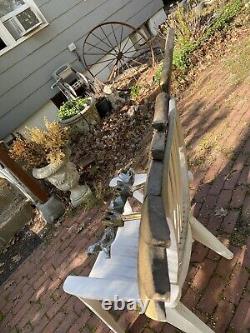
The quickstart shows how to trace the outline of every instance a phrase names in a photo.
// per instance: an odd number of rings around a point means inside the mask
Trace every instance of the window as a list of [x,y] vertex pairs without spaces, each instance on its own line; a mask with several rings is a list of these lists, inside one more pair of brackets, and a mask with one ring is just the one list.
[[45,19],[33,1],[34,0],[0,0],[0,55],[11,48],[15,46],[27,38],[32,33],[43,26],[48,25]]

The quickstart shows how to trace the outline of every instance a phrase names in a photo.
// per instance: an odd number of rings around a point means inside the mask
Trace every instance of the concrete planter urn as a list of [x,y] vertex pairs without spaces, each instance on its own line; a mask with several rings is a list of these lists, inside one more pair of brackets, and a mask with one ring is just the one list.
[[60,124],[69,128],[70,128],[71,135],[77,134],[80,133],[87,133],[89,130],[90,125],[94,125],[100,121],[100,117],[95,104],[95,98],[91,97],[87,97],[89,104],[85,106],[80,112],[73,116],[66,119],[60,119],[59,122]]
[[33,169],[33,176],[38,179],[45,179],[47,180],[58,189],[64,191],[71,191],[70,197],[71,203],[74,208],[88,201],[92,195],[90,188],[86,185],[79,185],[79,180],[80,176],[78,172],[74,163],[70,162],[68,156],[64,160],[57,162],[59,163],[50,164],[46,166],[41,168]]

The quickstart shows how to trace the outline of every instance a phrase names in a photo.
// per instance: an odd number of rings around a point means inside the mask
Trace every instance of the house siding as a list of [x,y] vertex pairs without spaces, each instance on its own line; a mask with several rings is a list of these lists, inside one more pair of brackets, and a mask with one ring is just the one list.
[[14,130],[23,122],[43,106],[56,93],[50,89],[53,82],[51,75],[54,70],[65,63],[71,63],[79,70],[84,71],[84,67],[76,58],[75,54],[70,52],[67,47],[70,43],[74,42],[79,52],[82,53],[82,46],[84,39],[89,31],[98,24],[105,21],[117,21],[126,22],[136,27],[140,26],[159,10],[163,7],[162,0],[89,0],[85,1],[79,0],[35,0],[35,2],[48,22],[49,25],[32,36],[22,43],[0,57],[0,80],[1,84],[0,89],[0,138],[4,137]]

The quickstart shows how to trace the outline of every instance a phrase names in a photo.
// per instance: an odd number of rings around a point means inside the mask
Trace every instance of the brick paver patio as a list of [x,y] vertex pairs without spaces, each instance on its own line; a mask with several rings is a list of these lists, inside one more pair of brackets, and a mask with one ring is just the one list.
[[[101,212],[93,210],[87,214],[83,213],[73,219],[66,220],[60,228],[60,232],[53,238],[49,244],[42,244],[11,276],[0,288],[1,299],[0,308],[3,317],[0,324],[0,333],[21,332],[73,332],[82,332],[87,333],[96,332],[108,332],[109,330],[102,325],[98,319],[87,310],[81,302],[76,299],[65,294],[62,289],[62,282],[70,272],[86,275],[90,271],[93,260],[84,254],[84,249],[98,237],[102,231],[100,225]],[[233,261],[228,261],[220,257],[200,244],[195,244],[193,249],[192,262],[183,293],[183,301],[185,305],[192,309],[204,320],[214,327],[216,332],[226,332],[229,325],[236,330],[230,332],[249,332],[250,324],[250,307],[249,284],[250,255],[249,257],[250,241],[249,237],[247,244],[242,246],[229,246],[235,255]],[[250,196],[249,192],[250,178],[250,140],[240,149],[240,153],[230,168],[226,166],[216,170],[214,164],[208,171],[206,175],[214,174],[214,181],[198,186],[195,196],[194,214],[214,233],[218,235],[227,244],[235,236],[237,241],[238,231],[250,218]],[[152,321],[148,322],[142,317],[134,325],[132,331],[138,333],[145,326],[144,333],[155,332],[175,332],[174,328],[169,325],[156,323]],[[215,216],[216,207],[229,210],[226,217]],[[89,225],[83,232],[78,233],[78,226],[84,221]],[[224,177],[231,174],[231,178]]]
[[[248,126],[250,122],[249,101],[245,98],[247,90],[242,89],[239,93],[235,91],[236,95],[243,98],[238,107],[229,112],[228,125],[220,139],[222,147],[230,147],[235,154],[228,156],[219,152],[216,158],[207,171],[196,172],[192,190],[194,215],[211,231],[219,237],[235,254],[233,260],[227,261],[201,245],[194,243],[191,265],[183,292],[182,301],[217,332],[250,332],[250,284],[249,280],[250,262],[250,238],[247,239],[247,226],[250,220],[250,142]],[[0,333],[18,332],[73,333],[104,333],[109,331],[79,300],[64,293],[61,285],[69,273],[87,275],[92,267],[94,258],[87,257],[84,251],[88,245],[96,240],[102,232],[100,221],[102,212],[94,209],[86,214],[82,212],[74,218],[65,220],[49,243],[43,243],[32,254],[10,277],[0,288]],[[211,113],[211,104],[206,110],[207,118],[203,115],[191,118],[192,107],[188,106],[182,116],[188,143],[192,142],[210,129],[221,114]],[[124,322],[134,322],[131,331],[135,333],[161,333],[178,331],[170,325],[149,321],[143,315],[136,319],[136,314],[124,312],[120,319]],[[217,215],[221,208],[227,211],[227,216]],[[86,226],[83,231],[79,232],[79,226],[84,221]],[[214,95],[214,105],[220,101]],[[188,103],[184,101],[183,111]],[[221,123],[226,124],[223,118]],[[206,88],[203,95],[206,96]]]

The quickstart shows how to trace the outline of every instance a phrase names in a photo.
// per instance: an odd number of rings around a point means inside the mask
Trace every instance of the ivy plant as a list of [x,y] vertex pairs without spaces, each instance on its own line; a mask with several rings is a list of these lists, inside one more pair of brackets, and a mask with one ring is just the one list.
[[91,102],[89,97],[85,97],[87,98],[78,98],[74,100],[69,100],[64,103],[60,108],[58,112],[58,116],[60,120],[63,120],[68,119],[76,115],[83,110],[86,106],[90,105]]

